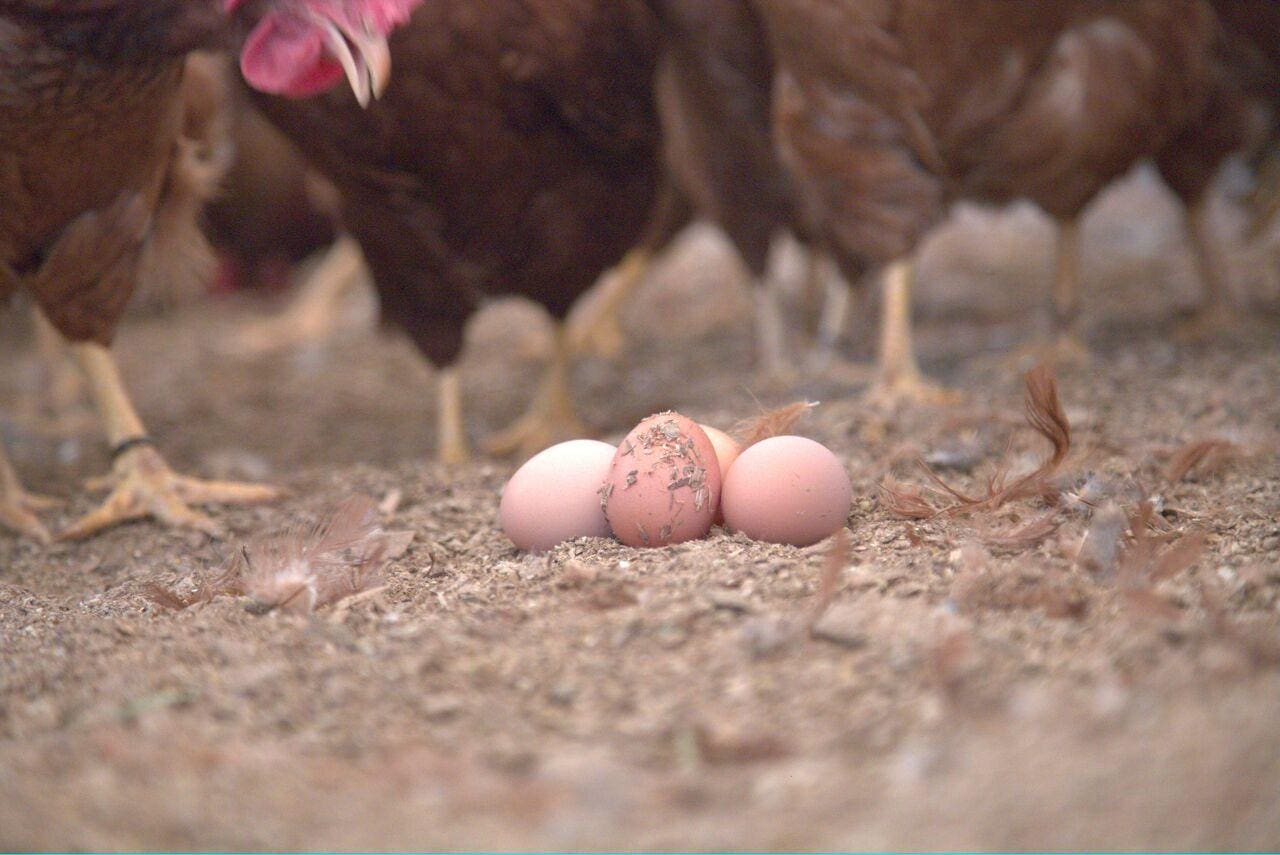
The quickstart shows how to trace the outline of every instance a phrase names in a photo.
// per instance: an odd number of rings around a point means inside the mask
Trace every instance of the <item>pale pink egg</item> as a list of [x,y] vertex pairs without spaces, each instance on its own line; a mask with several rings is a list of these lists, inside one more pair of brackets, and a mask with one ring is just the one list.
[[617,449],[601,494],[601,503],[613,533],[623,543],[632,546],[661,546],[706,536],[718,506],[721,482],[720,471],[713,444],[701,427],[691,420],[676,413],[667,412],[648,417],[629,433]]
[[608,537],[610,528],[601,508],[599,489],[606,478],[616,449],[607,443],[586,439],[564,442],[550,447],[537,454],[520,467],[504,488],[499,509],[499,520],[502,529],[518,548],[530,551],[545,551],[561,543],[583,537]]
[[845,523],[851,506],[852,487],[844,466],[829,449],[812,440],[796,436],[780,436],[763,440],[742,451],[725,478],[722,499],[722,509],[727,526],[756,540],[800,546],[811,545],[831,535]]

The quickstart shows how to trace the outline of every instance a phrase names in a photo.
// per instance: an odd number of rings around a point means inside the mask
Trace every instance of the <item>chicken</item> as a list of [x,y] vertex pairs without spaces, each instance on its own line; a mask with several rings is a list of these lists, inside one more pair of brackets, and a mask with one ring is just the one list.
[[784,354],[782,322],[774,290],[765,282],[771,248],[780,232],[801,230],[792,178],[777,156],[772,131],[773,61],[761,25],[749,4],[733,0],[651,0],[664,32],[664,49],[657,80],[658,103],[664,134],[664,157],[673,180],[702,216],[717,224],[728,237],[756,281],[757,329],[762,373],[771,378],[791,373]]
[[[222,44],[232,31],[226,14],[234,10],[252,27],[243,56],[257,74],[255,85],[307,96],[347,76],[366,99],[384,71],[361,57],[378,58],[377,46],[386,39],[375,29],[394,25],[394,15],[374,16],[345,0],[0,0],[0,199],[0,296],[23,289],[69,343],[73,359],[83,369],[113,452],[112,471],[103,484],[111,490],[103,505],[62,532],[62,537],[85,537],[117,522],[147,516],[217,534],[217,525],[191,504],[264,501],[278,495],[271,487],[200,481],[174,473],[155,448],[128,397],[108,349],[121,314],[137,283],[204,276],[210,259],[194,215],[213,187],[198,141],[189,135],[199,128],[197,100],[183,97],[184,58],[194,49]],[[0,485],[3,517],[24,533],[42,536],[29,520],[30,503],[6,463]],[[252,60],[292,48],[291,70],[310,75],[304,88],[292,87]]]
[[909,338],[910,254],[952,200],[961,198],[996,204],[1030,198],[1061,224],[1052,305],[1054,328],[1064,342],[1074,335],[1080,214],[1099,191],[1144,158],[1155,158],[1163,168],[1184,153],[1179,137],[1199,123],[1217,127],[1234,142],[1235,129],[1213,124],[1223,102],[1216,19],[1207,5],[1196,0],[1031,2],[904,0],[871,4],[842,0],[754,0],[769,33],[779,71],[774,104],[780,151],[801,187],[802,214],[812,231],[833,250],[847,276],[887,265],[880,390],[886,397],[932,395],[916,366]]
[[1256,186],[1248,201],[1251,218],[1246,234],[1252,239],[1265,232],[1280,211],[1280,6],[1268,0],[1212,0],[1222,25],[1226,60],[1239,97],[1252,122],[1248,158],[1256,173]]
[[[520,294],[540,302],[556,320],[563,319],[576,298],[638,242],[650,218],[660,186],[659,137],[652,96],[655,37],[648,12],[635,0],[463,0],[426,3],[390,41],[397,75],[381,99],[363,112],[351,97],[333,93],[307,102],[258,97],[259,107],[340,191],[343,226],[359,243],[374,278],[384,319],[404,330],[440,372],[439,457],[457,462],[468,457],[457,368],[466,320],[490,295]],[[563,433],[581,433],[567,385],[571,342],[560,326],[557,350],[526,418],[489,445],[497,453],[515,446],[534,452]]]
[[226,290],[279,288],[294,265],[332,243],[335,238],[335,212],[330,210],[322,187],[312,178],[299,152],[248,103],[242,92],[233,94],[229,111],[235,155],[218,194],[206,210],[204,218],[209,239],[220,259],[219,287]]

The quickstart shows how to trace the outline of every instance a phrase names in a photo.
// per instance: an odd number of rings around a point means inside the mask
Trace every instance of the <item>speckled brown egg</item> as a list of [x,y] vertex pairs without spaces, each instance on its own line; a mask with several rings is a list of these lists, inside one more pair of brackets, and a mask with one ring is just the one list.
[[531,551],[544,551],[564,542],[583,537],[608,537],[609,529],[599,503],[599,489],[609,471],[616,448],[606,443],[592,440],[574,440],[552,446],[537,454],[520,467],[504,488],[499,509],[499,519],[502,529],[518,548]]
[[812,440],[796,436],[780,436],[763,440],[742,451],[725,478],[722,505],[726,526],[756,540],[801,546],[814,544],[832,534],[845,523],[851,505],[852,487],[844,466],[828,448]]
[[656,547],[703,537],[709,531],[719,502],[721,477],[714,447],[705,432],[691,420],[672,411],[647,417],[620,442],[601,493],[601,505],[614,535],[625,544],[638,547]]

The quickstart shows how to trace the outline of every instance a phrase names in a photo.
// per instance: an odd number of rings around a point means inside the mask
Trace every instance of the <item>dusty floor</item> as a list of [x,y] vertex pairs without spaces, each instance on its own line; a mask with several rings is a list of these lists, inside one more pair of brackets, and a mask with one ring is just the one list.
[[[920,338],[926,368],[966,396],[956,408],[877,411],[862,403],[863,384],[818,380],[767,390],[753,379],[749,290],[714,236],[693,232],[625,317],[634,341],[620,363],[588,362],[576,375],[587,419],[615,438],[649,412],[669,406],[724,427],[766,405],[806,397],[823,402],[801,429],[841,454],[855,483],[851,559],[813,636],[797,630],[813,605],[828,545],[802,550],[757,544],[718,531],[708,541],[643,552],[600,540],[566,545],[545,558],[517,554],[494,525],[507,463],[489,461],[450,471],[425,461],[433,444],[433,377],[403,342],[358,332],[327,348],[249,363],[217,353],[228,326],[262,308],[228,302],[130,323],[117,348],[142,410],[173,464],[197,473],[273,480],[292,494],[272,508],[215,510],[234,536],[217,543],[144,523],[120,528],[87,543],[40,548],[0,533],[0,849],[239,848],[1280,848],[1280,322],[1265,311],[1205,345],[1174,344],[1166,321],[1196,290],[1169,200],[1147,180],[1132,181],[1103,199],[1086,227],[1086,318],[1096,359],[1058,375],[1074,438],[1056,507],[1025,499],[995,513],[914,522],[892,514],[878,487],[886,476],[920,487],[919,454],[968,490],[1003,463],[1027,470],[1046,453],[1046,443],[1021,425],[1021,380],[1004,353],[1032,334],[1052,235],[1036,215],[965,212],[931,244],[920,274]],[[376,595],[308,617],[251,611],[237,598],[172,612],[146,598],[152,582],[182,590],[192,575],[216,567],[245,539],[315,519],[357,492],[381,498],[403,493],[386,527],[415,534]],[[3,434],[29,486],[71,499],[47,520],[57,526],[91,506],[74,486],[107,464],[93,428],[52,438],[23,417],[41,377],[12,313],[3,320]],[[465,368],[476,438],[517,413],[547,331],[529,307],[507,303],[478,320]],[[1108,555],[1107,516],[1132,511],[1151,500],[1154,561]],[[1230,250],[1233,284],[1275,309],[1277,266],[1276,249]],[[1180,447],[1208,438],[1232,444],[1173,484],[1165,471]],[[865,343],[871,326],[861,318],[852,338]]]

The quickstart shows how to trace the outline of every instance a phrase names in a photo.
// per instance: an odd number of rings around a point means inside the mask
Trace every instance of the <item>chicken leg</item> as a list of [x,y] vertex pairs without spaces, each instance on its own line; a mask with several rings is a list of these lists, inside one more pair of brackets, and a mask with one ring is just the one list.
[[30,494],[23,487],[9,459],[2,442],[0,445],[0,525],[46,545],[51,539],[47,530],[35,515],[35,511],[51,508],[57,504],[55,500]]
[[875,404],[890,405],[906,400],[929,404],[946,404],[955,402],[957,394],[926,379],[918,367],[914,351],[911,323],[911,289],[914,272],[913,261],[903,259],[891,264],[884,273],[879,364],[879,374],[870,392],[870,398]]
[[1211,224],[1210,209],[1207,199],[1194,201],[1184,211],[1184,228],[1191,247],[1202,289],[1201,298],[1197,307],[1179,325],[1176,336],[1185,341],[1199,341],[1233,327],[1237,320],[1226,278],[1226,262]]
[[66,342],[40,310],[33,306],[32,315],[37,349],[45,378],[40,420],[50,433],[57,435],[69,435],[87,426],[87,410],[83,408],[83,379],[69,357]]
[[357,240],[344,233],[332,245],[298,289],[298,293],[281,313],[244,326],[227,345],[228,350],[242,356],[256,356],[325,341],[339,329],[343,322],[342,302],[360,283],[365,266],[362,252]]
[[1249,221],[1245,231],[1246,240],[1251,242],[1255,241],[1268,231],[1280,216],[1280,150],[1273,150],[1265,158],[1257,171],[1257,186],[1248,198]]
[[1045,329],[1035,341],[1014,351],[1012,361],[1020,367],[1043,362],[1058,365],[1083,365],[1089,362],[1090,354],[1079,333],[1079,291],[1081,248],[1081,229],[1079,218],[1061,219],[1057,224],[1053,277],[1047,305]]
[[852,289],[828,254],[811,250],[809,264],[810,291],[821,294],[821,302],[815,335],[807,359],[807,370],[810,375],[841,383],[864,383],[874,371],[870,366],[848,361],[840,355],[838,345],[848,325],[853,303]]
[[218,537],[222,530],[210,517],[191,509],[190,505],[212,503],[248,504],[270,501],[280,496],[282,491],[270,486],[200,480],[175,473],[147,438],[145,429],[128,396],[114,360],[106,348],[96,343],[74,343],[70,346],[72,357],[84,372],[96,406],[102,418],[109,443],[115,451],[111,474],[88,485],[91,490],[110,489],[108,497],[98,509],[81,518],[59,534],[59,539],[83,539],[116,524],[151,516],[169,525],[193,528]]
[[471,456],[467,441],[463,413],[461,379],[458,371],[454,366],[440,370],[438,377],[438,409],[437,418],[438,440],[438,458],[440,462],[449,465],[458,465],[468,462]]
[[490,437],[485,444],[485,452],[496,457],[518,452],[521,457],[529,457],[558,441],[584,436],[587,430],[577,415],[569,385],[569,373],[574,354],[565,325],[557,324],[553,356],[543,375],[533,400],[524,414],[507,428]]
[[615,269],[609,272],[592,292],[588,294],[580,309],[573,312],[568,322],[568,334],[572,351],[576,355],[593,354],[606,359],[617,359],[626,344],[626,337],[619,322],[620,309],[644,281],[653,261],[652,251],[647,248],[638,248],[628,253]]

